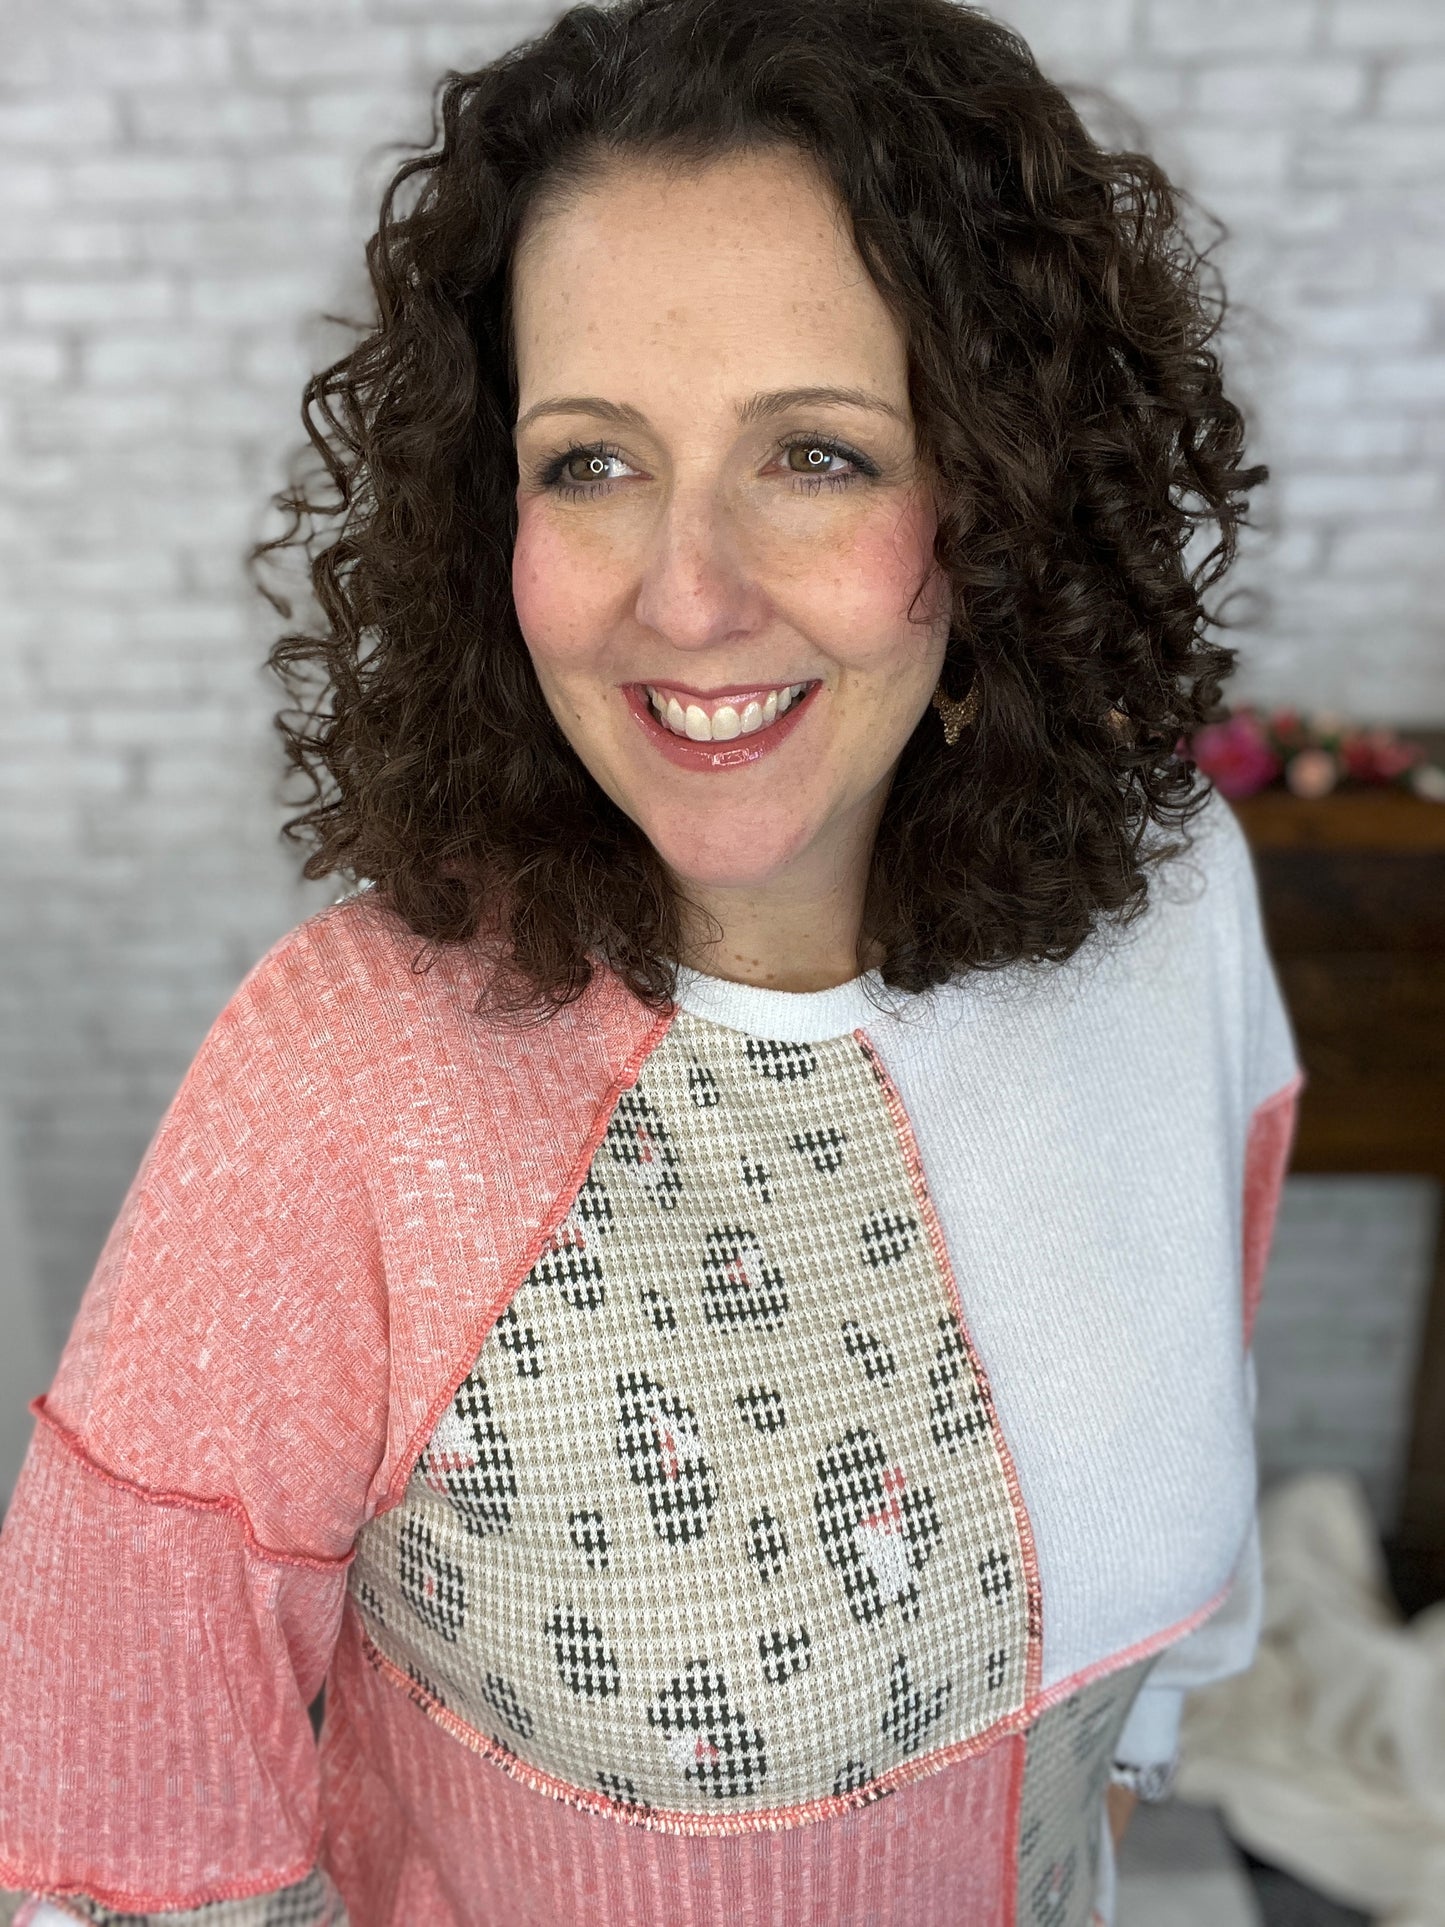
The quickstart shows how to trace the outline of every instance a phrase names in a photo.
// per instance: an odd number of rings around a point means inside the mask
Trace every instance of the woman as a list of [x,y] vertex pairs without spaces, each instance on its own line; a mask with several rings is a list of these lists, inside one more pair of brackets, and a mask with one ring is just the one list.
[[[3,1872],[63,1915],[370,1923],[1108,1920],[1111,1812],[1168,1778],[1183,1689],[1248,1663],[1257,1609],[1248,1339],[1297,1082],[1240,834],[1174,747],[1212,708],[1228,665],[1200,599],[1229,560],[1252,483],[1169,187],[1146,159],[1102,153],[1009,33],[939,0],[639,0],[569,13],[538,41],[444,87],[438,148],[401,169],[370,252],[377,325],[309,394],[335,501],[293,494],[322,620],[278,645],[293,761],[314,780],[307,872],[370,880],[275,946],[224,1010],[159,1131],[90,1286],[4,1534]],[[1207,526],[1215,546],[1191,572],[1184,545]],[[319,1755],[306,1713],[326,1682]]]

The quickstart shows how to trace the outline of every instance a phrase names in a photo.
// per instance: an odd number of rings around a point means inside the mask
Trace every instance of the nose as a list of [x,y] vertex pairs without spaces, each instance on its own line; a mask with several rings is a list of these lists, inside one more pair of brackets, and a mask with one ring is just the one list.
[[768,600],[751,566],[725,503],[708,489],[674,490],[660,516],[647,553],[635,603],[636,620],[678,649],[697,651],[755,634],[767,620]]

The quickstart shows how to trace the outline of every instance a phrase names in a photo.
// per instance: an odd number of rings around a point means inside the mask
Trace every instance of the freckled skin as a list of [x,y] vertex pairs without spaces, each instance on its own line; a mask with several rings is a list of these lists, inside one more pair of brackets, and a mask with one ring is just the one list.
[[[719,974],[794,990],[851,977],[869,857],[892,771],[938,680],[948,628],[947,588],[932,563],[935,509],[915,451],[903,333],[863,268],[832,192],[798,155],[755,153],[675,176],[628,162],[568,206],[546,213],[522,241],[514,285],[520,416],[547,398],[594,396],[641,411],[643,428],[579,412],[541,417],[521,428],[513,589],[520,623],[548,704],[586,768],[657,848],[690,903],[723,926],[717,942],[699,915],[687,959]],[[676,681],[696,689],[820,680],[792,735],[758,762],[722,772],[679,769],[661,756],[625,706],[623,684]],[[852,404],[807,405],[769,419],[740,422],[739,406],[754,394],[807,385],[860,389],[892,405],[902,419]],[[567,448],[603,442],[616,457],[600,491],[573,500],[540,484],[544,466]],[[811,434],[836,437],[880,471],[872,478],[831,457],[830,472],[855,476],[836,488],[801,470]]]

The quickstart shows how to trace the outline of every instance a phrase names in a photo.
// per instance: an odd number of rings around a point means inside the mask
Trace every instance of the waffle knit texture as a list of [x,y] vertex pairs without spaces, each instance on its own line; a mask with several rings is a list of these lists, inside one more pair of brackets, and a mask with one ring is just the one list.
[[[1068,966],[1014,970],[880,1007],[876,980],[800,998],[686,976],[679,1001],[691,1019],[779,1048],[853,1038],[875,1058],[900,1157],[911,1158],[940,1276],[952,1276],[998,1459],[985,1521],[1030,1568],[1029,1670],[1010,1715],[920,1776],[813,1813],[769,1808],[760,1782],[733,1831],[650,1826],[641,1801],[602,1811],[518,1776],[395,1659],[379,1666],[350,1570],[405,1517],[409,1489],[509,1307],[576,1211],[603,1141],[680,1016],[646,1009],[604,971],[576,1004],[530,1030],[488,1024],[474,1014],[488,965],[481,945],[443,950],[427,972],[412,971],[417,941],[366,894],[312,918],[260,960],[216,1022],[152,1142],[88,1288],[0,1541],[0,1881],[140,1916],[270,1896],[276,1922],[333,1920],[333,1881],[354,1924],[692,1920],[1089,1922],[1096,1841],[1078,1790],[1108,1759],[1075,1747],[1081,1834],[1032,1859],[1048,1821],[1049,1725],[1069,1715],[1112,1756],[1146,1763],[1171,1749],[1182,1690],[1247,1665],[1257,1625],[1248,1334],[1288,1147],[1297,1067],[1262,939],[1248,859],[1232,817],[1211,801],[1189,854],[1156,875],[1150,910],[1125,933],[1099,932]],[[670,1411],[637,1387],[618,1423],[639,1437]],[[879,1563],[899,1618],[915,1542]],[[717,1277],[755,1285],[753,1257],[733,1240]],[[328,1716],[318,1752],[306,1711],[325,1678]],[[900,1689],[915,1726],[932,1678]],[[969,1641],[968,1698],[991,1650]]]

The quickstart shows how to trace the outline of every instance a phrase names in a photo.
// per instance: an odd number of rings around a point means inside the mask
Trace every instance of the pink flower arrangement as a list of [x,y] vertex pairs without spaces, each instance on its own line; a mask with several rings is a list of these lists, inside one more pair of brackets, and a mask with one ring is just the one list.
[[1342,781],[1359,785],[1401,785],[1430,800],[1445,800],[1445,772],[1427,761],[1423,750],[1387,728],[1354,726],[1325,712],[1308,715],[1287,708],[1266,713],[1245,705],[1222,721],[1206,726],[1180,748],[1229,800],[1251,796],[1280,780],[1300,798],[1315,799],[1331,793]]
[[1194,761],[1227,799],[1243,798],[1267,787],[1283,772],[1283,758],[1272,744],[1262,720],[1253,709],[1242,709],[1221,722],[1208,725],[1195,736],[1190,747]]

